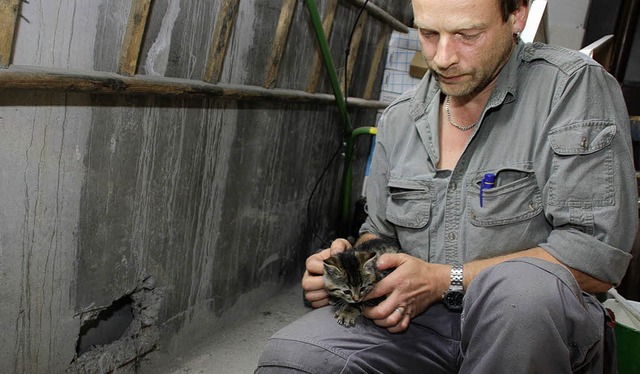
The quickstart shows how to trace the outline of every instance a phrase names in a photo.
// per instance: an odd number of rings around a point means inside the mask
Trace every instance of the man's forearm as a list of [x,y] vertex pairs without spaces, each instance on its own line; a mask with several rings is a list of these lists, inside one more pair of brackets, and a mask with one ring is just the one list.
[[575,269],[569,267],[565,265],[558,260],[541,247],[538,247],[530,249],[516,252],[510,254],[487,259],[477,260],[464,264],[464,278],[463,282],[466,289],[476,275],[486,268],[514,258],[529,257],[537,258],[565,266],[574,276],[582,290],[591,293],[600,293],[605,292],[612,287],[612,284],[601,281]]

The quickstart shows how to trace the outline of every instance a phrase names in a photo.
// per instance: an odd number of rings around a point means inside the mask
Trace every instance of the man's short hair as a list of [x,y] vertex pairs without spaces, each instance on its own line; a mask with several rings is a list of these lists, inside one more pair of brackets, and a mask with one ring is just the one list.
[[500,6],[502,14],[503,21],[505,22],[509,19],[509,15],[513,12],[522,4],[523,4],[528,7],[529,0],[499,0],[500,2]]

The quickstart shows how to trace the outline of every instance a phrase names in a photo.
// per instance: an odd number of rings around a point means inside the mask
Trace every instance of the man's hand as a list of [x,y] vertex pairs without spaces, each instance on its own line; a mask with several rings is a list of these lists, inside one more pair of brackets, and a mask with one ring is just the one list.
[[440,300],[450,284],[450,265],[432,264],[406,254],[383,254],[377,262],[379,270],[396,269],[377,284],[365,299],[371,299],[386,296],[385,300],[375,307],[365,308],[363,313],[365,317],[370,318],[377,325],[386,329],[392,333],[402,332],[408,328],[410,319],[426,310],[430,305]]
[[324,260],[335,254],[351,248],[351,245],[347,239],[339,238],[333,241],[330,247],[308,257],[306,261],[306,268],[302,280],[302,287],[304,291],[305,299],[310,303],[312,307],[317,308],[328,305],[329,301],[328,294],[324,287],[323,272],[324,274]]

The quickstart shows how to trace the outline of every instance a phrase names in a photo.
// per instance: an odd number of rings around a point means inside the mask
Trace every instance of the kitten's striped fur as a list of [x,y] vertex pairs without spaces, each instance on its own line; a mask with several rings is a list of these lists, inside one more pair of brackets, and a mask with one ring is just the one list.
[[356,246],[351,250],[345,251],[332,256],[324,261],[324,284],[331,302],[337,309],[334,315],[340,324],[347,326],[354,325],[356,319],[361,313],[363,305],[363,299],[371,290],[376,283],[390,272],[383,272],[378,270],[376,265],[378,257],[384,253],[399,253],[399,247],[397,243],[382,239],[372,239]]

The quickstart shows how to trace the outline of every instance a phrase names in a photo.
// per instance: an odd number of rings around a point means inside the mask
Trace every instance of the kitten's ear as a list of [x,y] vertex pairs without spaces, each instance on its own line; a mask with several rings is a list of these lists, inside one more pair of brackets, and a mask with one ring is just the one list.
[[341,276],[342,272],[340,269],[341,266],[340,262],[337,257],[330,257],[322,262],[324,262],[324,270],[326,275],[333,277],[337,277]]
[[371,252],[365,254],[367,254],[367,255],[364,260],[363,267],[365,269],[372,272],[376,270],[377,270],[377,264],[378,254]]

